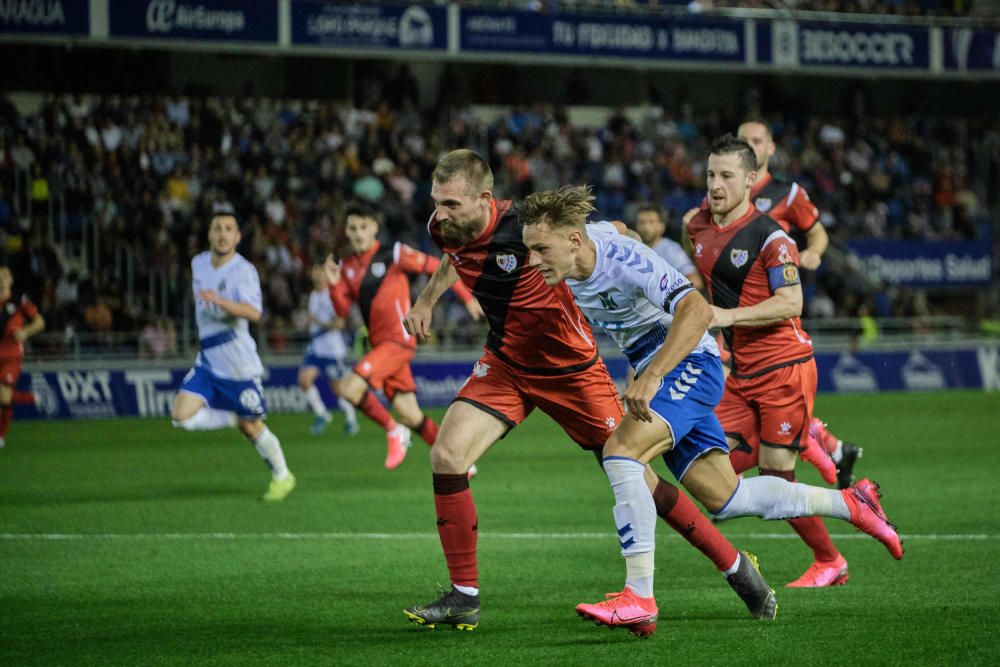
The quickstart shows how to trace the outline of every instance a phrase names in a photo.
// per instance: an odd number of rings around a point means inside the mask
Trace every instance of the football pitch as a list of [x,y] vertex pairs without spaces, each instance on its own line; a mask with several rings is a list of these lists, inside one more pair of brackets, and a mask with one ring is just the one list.
[[[614,535],[609,485],[591,455],[582,452],[547,418],[537,413],[484,456],[472,485],[479,512],[482,619],[477,631],[429,630],[407,623],[402,608],[434,599],[448,579],[435,528],[428,449],[416,440],[407,461],[393,473],[383,470],[384,436],[369,422],[354,439],[340,436],[338,420],[320,438],[308,435],[312,415],[275,415],[269,423],[283,443],[299,488],[282,504],[259,502],[269,477],[256,453],[235,430],[207,433],[176,432],[166,420],[14,423],[0,461],[0,665],[112,665],[615,664],[731,665],[802,664],[996,664],[1000,659],[1000,580],[994,570],[1000,545],[1000,394],[954,392],[819,397],[817,412],[837,435],[865,447],[858,471],[882,483],[884,506],[904,537],[905,558],[896,563],[881,545],[840,522],[826,522],[850,565],[850,583],[840,588],[802,591],[781,588],[811,564],[810,554],[785,523],[740,518],[721,527],[735,544],[758,555],[763,573],[778,591],[779,611],[775,624],[755,622],[709,562],[659,522],[656,585],[660,617],[657,633],[647,640],[585,623],[575,615],[574,605],[622,588],[624,568]],[[816,483],[818,475],[800,463],[800,478]]]

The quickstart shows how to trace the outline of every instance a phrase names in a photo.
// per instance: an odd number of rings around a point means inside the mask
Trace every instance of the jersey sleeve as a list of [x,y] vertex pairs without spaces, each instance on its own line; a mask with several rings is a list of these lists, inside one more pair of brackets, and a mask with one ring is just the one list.
[[806,190],[794,182],[786,202],[787,208],[786,217],[795,227],[802,231],[807,231],[815,225],[819,217],[819,211],[810,199]]
[[348,316],[352,303],[348,291],[346,279],[342,276],[340,280],[336,285],[332,285],[328,287],[328,292],[335,311],[338,317],[345,318]]
[[262,296],[262,290],[258,272],[253,265],[247,262],[241,274],[239,282],[236,289],[236,301],[253,306],[258,312],[263,313]]
[[798,255],[796,245],[784,231],[776,230],[765,241],[759,255],[767,272],[769,286],[772,293],[778,289],[799,284]]
[[[394,250],[394,260],[404,272],[414,274],[432,274],[437,270],[441,263],[439,259],[400,243],[396,243]],[[468,303],[473,297],[471,292],[459,279],[451,288],[454,294],[464,303]]]
[[639,261],[630,260],[621,274],[622,278],[628,282],[650,301],[672,315],[678,302],[695,289],[686,277],[653,251],[636,242],[633,252]]

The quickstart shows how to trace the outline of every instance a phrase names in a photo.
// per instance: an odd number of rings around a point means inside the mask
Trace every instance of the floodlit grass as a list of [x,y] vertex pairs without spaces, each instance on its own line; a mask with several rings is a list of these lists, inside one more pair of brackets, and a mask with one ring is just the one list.
[[[624,571],[613,533],[610,490],[591,455],[582,453],[545,416],[535,415],[483,457],[473,488],[480,516],[480,561],[483,619],[477,632],[429,631],[405,622],[402,608],[431,600],[448,578],[436,535],[427,448],[416,442],[406,463],[392,474],[383,470],[384,438],[370,422],[353,440],[340,437],[338,421],[320,438],[308,436],[311,415],[275,416],[269,422],[282,441],[300,487],[282,504],[261,503],[268,476],[254,449],[234,431],[195,434],[175,431],[166,420],[14,423],[0,460],[0,665],[35,664],[331,665],[390,664],[666,664],[679,665],[794,664],[996,664],[1000,659],[997,619],[1000,585],[993,568],[1000,543],[1000,416],[1000,396],[973,392],[821,398],[816,409],[836,434],[865,446],[859,469],[883,484],[885,507],[906,538],[904,561],[894,562],[882,546],[838,522],[827,522],[852,569],[848,586],[824,590],[781,590],[810,564],[810,555],[784,523],[742,519],[722,527],[735,544],[759,555],[764,574],[778,590],[780,610],[776,624],[755,623],[708,561],[659,524],[656,586],[661,615],[658,632],[647,641],[580,622],[572,607],[621,587]],[[799,468],[802,479],[818,481],[813,471]]]

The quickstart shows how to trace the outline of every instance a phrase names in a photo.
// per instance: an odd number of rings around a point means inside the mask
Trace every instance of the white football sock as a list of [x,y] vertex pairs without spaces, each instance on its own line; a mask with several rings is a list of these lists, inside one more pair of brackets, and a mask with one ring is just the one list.
[[357,424],[357,418],[355,408],[352,404],[342,397],[338,397],[338,407],[345,415],[347,424]]
[[462,586],[453,584],[453,587],[460,592],[467,595],[472,596],[478,596],[479,591],[478,587]]
[[312,384],[308,389],[304,391],[307,401],[316,416],[323,417],[328,417],[328,412],[316,386]]
[[271,470],[273,478],[277,481],[281,481],[285,479],[289,476],[289,472],[279,440],[265,425],[263,430],[252,442],[260,455]]
[[850,511],[840,491],[791,482],[776,476],[758,476],[751,478],[739,480],[737,489],[726,505],[712,516],[718,519],[728,519],[744,516],[757,516],[767,520],[778,520],[809,516],[825,516],[846,520],[850,520]]
[[622,554],[626,559],[627,576],[625,584],[641,597],[650,597],[653,593],[653,571],[655,528],[657,515],[652,495],[644,479],[644,464],[631,458],[614,456],[603,459],[603,467],[609,479],[616,501],[613,512]]
[[235,413],[207,407],[203,407],[188,419],[181,421],[173,420],[172,424],[176,427],[191,431],[210,430],[214,430],[236,426],[237,421]]

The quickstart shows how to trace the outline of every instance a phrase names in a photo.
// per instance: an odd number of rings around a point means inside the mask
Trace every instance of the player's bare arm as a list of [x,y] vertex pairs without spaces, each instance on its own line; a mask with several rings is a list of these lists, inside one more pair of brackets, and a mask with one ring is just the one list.
[[809,229],[806,236],[807,240],[807,247],[799,254],[799,264],[801,268],[812,270],[818,269],[822,260],[822,256],[825,252],[829,244],[829,237],[827,232],[822,224],[818,222]]
[[699,292],[691,291],[678,302],[674,310],[674,318],[670,326],[664,343],[640,375],[626,390],[623,399],[630,415],[641,421],[651,422],[653,418],[648,406],[659,388],[662,378],[669,373],[696,348],[713,318],[713,310]]
[[642,240],[639,234],[635,231],[630,229],[621,221],[616,220],[609,222],[615,227],[619,234],[626,236],[641,243]]
[[432,310],[434,306],[443,293],[452,287],[458,279],[458,274],[451,265],[449,261],[442,261],[404,318],[403,323],[408,333],[417,337],[418,341],[425,342],[431,333]]
[[768,299],[752,306],[728,309],[711,306],[714,316],[711,326],[723,328],[732,326],[755,327],[768,326],[801,315],[803,300],[801,285],[796,284],[778,288]]
[[21,329],[14,332],[15,339],[20,343],[22,343],[30,337],[39,333],[45,329],[45,322],[43,318],[40,314],[37,314],[30,323]]
[[199,293],[199,298],[209,303],[216,305],[226,313],[233,317],[245,319],[256,324],[260,319],[263,313],[250,304],[233,301],[224,298],[213,290],[201,290]]
[[697,208],[692,208],[685,213],[682,218],[682,229],[681,238],[682,246],[688,255],[692,255],[694,250],[693,242],[689,233],[688,232],[688,227],[691,221],[700,210]]

